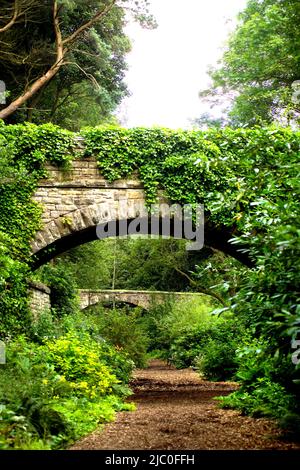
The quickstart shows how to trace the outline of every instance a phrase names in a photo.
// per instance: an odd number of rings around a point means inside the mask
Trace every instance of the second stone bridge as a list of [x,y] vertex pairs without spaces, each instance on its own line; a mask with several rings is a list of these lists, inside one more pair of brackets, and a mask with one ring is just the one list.
[[100,303],[107,303],[120,302],[141,307],[147,310],[153,305],[162,304],[168,300],[178,300],[186,298],[193,298],[206,296],[205,294],[199,293],[174,292],[154,291],[144,291],[122,290],[79,290],[80,300],[80,308],[83,310],[93,305]]

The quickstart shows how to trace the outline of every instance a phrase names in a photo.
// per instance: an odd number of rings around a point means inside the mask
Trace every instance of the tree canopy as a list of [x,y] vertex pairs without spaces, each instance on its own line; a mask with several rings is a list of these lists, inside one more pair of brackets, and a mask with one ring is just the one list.
[[10,122],[25,120],[39,122],[54,122],[75,130],[84,125],[96,125],[107,118],[128,92],[127,88],[123,80],[126,69],[125,55],[130,51],[130,42],[124,31],[128,11],[145,26],[153,27],[155,23],[149,14],[146,0],[135,2],[124,0],[119,1],[79,0],[47,0],[42,3],[36,0],[25,2],[20,0],[15,2],[5,1],[4,14],[0,20],[0,66],[3,71],[1,78],[5,82],[8,95],[6,104],[2,105],[0,116]]
[[300,14],[300,5],[298,0],[249,0],[246,9],[240,13],[238,25],[229,40],[228,45],[219,66],[211,70],[212,88],[201,93],[201,95],[215,99],[222,98],[225,94],[233,96],[233,105],[229,112],[229,123],[235,126],[244,125],[252,125],[279,121],[283,124],[300,121],[300,98],[298,101],[296,92],[297,82],[300,77],[300,38],[299,34]]

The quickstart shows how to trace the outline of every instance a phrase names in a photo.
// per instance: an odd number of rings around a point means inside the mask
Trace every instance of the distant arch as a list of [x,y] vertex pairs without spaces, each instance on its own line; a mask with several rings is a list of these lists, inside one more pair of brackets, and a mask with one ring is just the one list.
[[79,290],[80,304],[80,309],[83,310],[100,303],[111,302],[121,302],[130,305],[140,307],[147,310],[153,305],[161,304],[170,299],[178,300],[206,296],[205,294],[199,293],[172,292],[158,291],[149,291],[119,290]]

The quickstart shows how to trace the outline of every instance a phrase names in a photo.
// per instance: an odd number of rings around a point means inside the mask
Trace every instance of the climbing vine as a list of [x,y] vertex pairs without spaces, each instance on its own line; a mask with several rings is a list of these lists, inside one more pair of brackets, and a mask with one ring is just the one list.
[[296,174],[300,147],[300,132],[294,132],[289,129],[274,128],[230,129],[199,131],[177,131],[157,128],[151,129],[138,128],[132,129],[122,129],[114,127],[88,128],[82,132],[86,145],[85,156],[97,156],[99,167],[104,176],[110,181],[127,177],[137,171],[145,186],[148,203],[155,202],[158,187],[165,189],[170,200],[180,203],[204,203],[211,221],[216,224],[237,225],[241,231],[253,210],[252,203],[259,198],[266,196],[272,199],[285,198],[286,192],[295,191],[291,177]]
[[27,291],[27,278],[30,273],[28,264],[30,256],[30,243],[36,232],[41,226],[42,207],[32,200],[39,179],[48,176],[45,167],[46,161],[66,169],[72,157],[73,141],[73,134],[49,124],[40,127],[28,124],[24,125],[6,126],[0,122],[0,312],[1,318],[0,335],[4,336],[10,333],[21,332],[30,325],[30,313],[28,308]]
[[[26,298],[26,286],[25,277],[29,274],[30,243],[41,226],[41,207],[31,199],[39,180],[47,177],[46,162],[64,169],[69,167],[72,159],[96,156],[101,173],[110,181],[131,176],[137,173],[145,187],[146,197],[149,204],[155,202],[158,189],[163,189],[170,200],[177,203],[204,203],[207,215],[215,225],[226,225],[232,229],[232,233],[241,233],[247,236],[265,228],[266,224],[261,209],[257,218],[257,207],[263,207],[262,201],[268,201],[268,224],[276,223],[277,205],[283,203],[287,195],[297,198],[295,182],[300,148],[300,132],[279,128],[229,129],[201,131],[177,131],[157,128],[149,129],[142,128],[126,129],[111,126],[85,129],[81,133],[85,143],[83,152],[76,150],[76,135],[51,124],[38,126],[31,124],[7,126],[0,122],[0,312],[3,318],[26,318],[21,312],[28,311],[27,303],[22,299]],[[13,330],[11,322],[3,320],[0,331],[1,335]],[[270,217],[270,207],[274,207],[274,218]]]

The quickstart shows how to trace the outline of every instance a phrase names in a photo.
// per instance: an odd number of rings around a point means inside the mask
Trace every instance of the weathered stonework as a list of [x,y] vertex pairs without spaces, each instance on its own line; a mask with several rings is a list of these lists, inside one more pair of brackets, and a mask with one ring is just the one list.
[[[96,159],[91,158],[82,160],[73,160],[71,169],[67,171],[48,165],[48,178],[40,181],[38,188],[33,199],[43,205],[42,227],[31,244],[33,255],[49,245],[69,235],[91,228],[96,229],[97,225],[112,220],[129,220],[140,216],[147,215],[143,185],[136,177],[126,180],[120,180],[110,183],[104,179],[97,167]],[[162,194],[159,201],[164,201]]]
[[51,306],[50,297],[51,291],[48,287],[43,284],[35,282],[31,282],[29,286],[29,303],[31,311],[35,319],[37,319],[41,313],[45,311],[50,310]]
[[154,304],[158,305],[164,303],[168,299],[180,300],[186,298],[203,297],[204,294],[198,293],[171,292],[157,291],[141,291],[119,290],[79,290],[80,300],[80,308],[83,310],[93,305],[100,303],[122,302],[141,307],[147,310]]
[[[48,178],[40,181],[34,199],[43,206],[42,225],[31,245],[33,257],[33,267],[37,267],[47,262],[54,257],[74,247],[97,239],[96,229],[98,225],[104,224],[110,221],[129,221],[148,214],[145,202],[145,194],[143,186],[137,175],[125,180],[118,180],[111,183],[104,179],[98,168],[96,159],[92,158],[78,159],[71,163],[71,168],[67,171],[48,165]],[[205,220],[205,244],[233,256],[249,266],[253,265],[247,254],[241,252],[239,248],[229,242],[232,237],[232,232],[223,227],[216,227]],[[168,203],[163,191],[159,191],[158,203]],[[161,219],[165,218],[164,208],[158,213]]]
[[[134,216],[137,212],[137,208],[144,206],[144,192],[140,182],[134,179],[125,181],[120,180],[110,184],[102,177],[97,167],[96,160],[92,159],[73,161],[71,170],[63,171],[51,166],[47,167],[49,178],[41,181],[33,198],[44,206],[42,218],[43,227],[38,233],[32,244],[33,253],[37,253],[41,249],[52,243],[58,239],[76,231],[91,227],[109,219],[110,211],[114,208],[120,216],[128,217],[128,215]],[[121,214],[120,201],[126,201],[128,208],[126,213]]]

